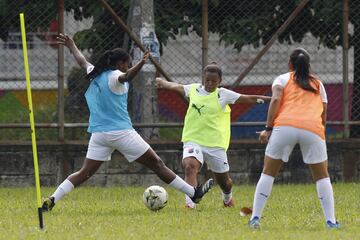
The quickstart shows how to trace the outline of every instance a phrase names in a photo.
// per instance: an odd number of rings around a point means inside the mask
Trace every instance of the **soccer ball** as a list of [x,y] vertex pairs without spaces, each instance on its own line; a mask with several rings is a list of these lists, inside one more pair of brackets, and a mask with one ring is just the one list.
[[160,210],[166,206],[168,198],[168,195],[166,191],[163,187],[155,185],[149,187],[144,191],[143,196],[143,201],[146,207],[151,210],[154,211]]

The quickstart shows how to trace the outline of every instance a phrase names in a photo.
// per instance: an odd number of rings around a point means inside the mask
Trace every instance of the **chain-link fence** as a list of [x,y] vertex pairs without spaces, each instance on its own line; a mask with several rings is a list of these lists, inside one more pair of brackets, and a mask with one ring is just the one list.
[[[272,1],[166,0],[108,0],[109,4],[117,15],[126,23],[160,63],[162,69],[174,81],[181,84],[201,83],[202,70],[206,63],[216,61],[223,69],[222,86],[231,87],[240,74],[247,69],[276,32],[302,1]],[[54,39],[62,24],[57,3],[43,0],[17,2],[6,0],[1,2],[0,25],[0,108],[1,139],[30,139],[30,133],[18,127],[24,127],[28,120],[21,40],[18,17],[19,9],[25,12],[31,77],[36,121],[42,128],[37,130],[40,139],[57,139],[60,123],[59,114],[58,82],[63,74],[65,82],[64,105],[65,139],[84,139],[88,137],[84,128],[88,120],[88,113],[84,96],[88,83],[84,80],[85,72],[79,68],[68,49],[64,50],[64,62],[59,61],[59,48]],[[310,52],[312,70],[324,83],[328,96],[328,138],[343,138],[349,123],[352,137],[359,137],[360,105],[360,59],[359,47],[360,21],[358,16],[360,1],[350,1],[350,13],[342,5],[348,1],[328,1],[310,0],[249,73],[234,90],[244,94],[271,95],[271,83],[276,76],[288,71],[288,59],[293,48],[303,47]],[[156,89],[153,80],[160,73],[150,64],[146,64],[144,69],[132,83],[129,94],[129,110],[134,123],[146,138],[179,139],[187,105],[186,100],[174,92]],[[106,50],[118,47],[126,49],[132,56],[134,63],[141,57],[140,51],[129,36],[102,6],[101,1],[64,1],[65,10],[63,24],[65,33],[72,37],[92,64]],[[255,130],[261,130],[266,119],[268,105],[237,104],[232,106],[232,138],[256,138]],[[348,63],[344,53],[343,28],[347,15],[349,19],[349,42]],[[348,108],[348,118],[344,117],[344,105]],[[343,83],[348,78],[348,85]],[[348,87],[348,94],[343,94]]]

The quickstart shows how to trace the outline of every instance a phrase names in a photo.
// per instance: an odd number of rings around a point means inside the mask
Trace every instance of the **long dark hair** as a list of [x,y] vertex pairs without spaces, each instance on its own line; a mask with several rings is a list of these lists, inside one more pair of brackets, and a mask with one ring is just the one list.
[[94,69],[88,74],[85,77],[86,80],[90,80],[96,77],[102,73],[103,72],[109,70],[115,70],[116,68],[116,63],[120,61],[125,62],[130,60],[130,55],[124,50],[120,48],[114,48],[116,49],[106,51],[101,55],[97,61],[94,66]]
[[295,73],[295,80],[298,85],[303,89],[317,94],[318,90],[311,86],[310,82],[316,80],[311,76],[310,71],[310,56],[308,52],[305,49],[301,48],[297,48],[291,53],[290,58],[290,63],[293,65]]

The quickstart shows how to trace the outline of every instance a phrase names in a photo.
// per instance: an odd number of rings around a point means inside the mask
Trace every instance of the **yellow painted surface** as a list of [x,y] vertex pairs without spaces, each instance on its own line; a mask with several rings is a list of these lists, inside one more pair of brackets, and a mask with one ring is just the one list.
[[[55,90],[33,90],[32,93],[32,97],[33,105],[36,109],[38,107],[45,106],[53,105],[57,104],[57,91]],[[27,96],[26,92],[25,90],[22,90],[18,91],[10,91],[24,107],[28,107]]]

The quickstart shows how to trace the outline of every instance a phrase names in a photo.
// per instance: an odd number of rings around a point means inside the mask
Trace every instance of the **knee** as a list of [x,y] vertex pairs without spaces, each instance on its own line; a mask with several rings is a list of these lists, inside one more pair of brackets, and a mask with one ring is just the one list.
[[224,181],[220,181],[219,184],[221,188],[224,192],[230,192],[232,188],[233,184],[233,182],[231,178],[230,177],[226,177],[228,178],[224,179]]
[[271,167],[265,165],[263,168],[263,169],[262,173],[273,177],[275,178],[277,176],[278,170],[278,169]]
[[197,167],[195,164],[187,162],[188,163],[183,163],[182,165],[184,170],[186,174],[196,174],[198,172]]
[[328,173],[323,173],[321,174],[313,175],[313,179],[315,183],[316,182],[320,180],[325,178],[329,178],[330,177]]
[[82,169],[72,174],[67,178],[73,183],[74,187],[76,187],[78,186],[89,179],[91,176],[90,172],[85,171]]
[[88,180],[91,176],[90,172],[88,171],[80,170],[82,171],[79,171],[77,175],[79,176],[79,180],[84,181]]
[[228,185],[226,185],[229,189],[230,190],[232,188],[233,184],[233,182],[231,178],[229,177],[226,184]]

